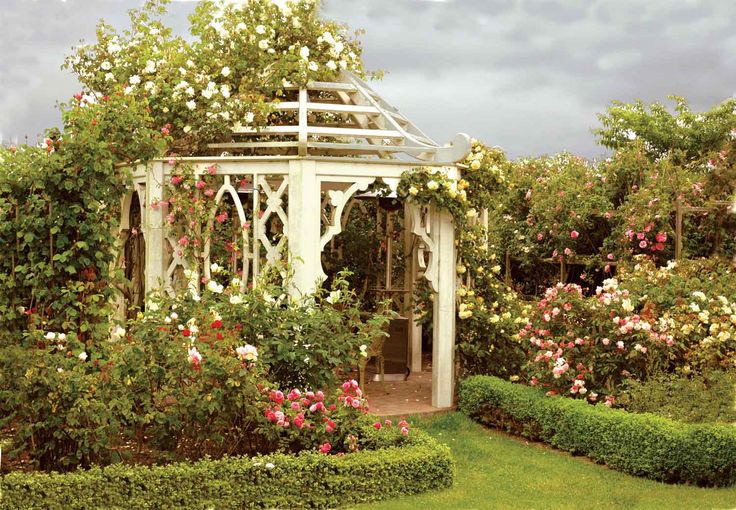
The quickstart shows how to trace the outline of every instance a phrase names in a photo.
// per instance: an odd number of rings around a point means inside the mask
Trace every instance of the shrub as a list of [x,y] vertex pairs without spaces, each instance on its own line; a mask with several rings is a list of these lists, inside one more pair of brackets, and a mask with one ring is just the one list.
[[387,420],[383,423],[372,420],[368,414],[368,406],[361,389],[355,380],[345,381],[332,398],[326,397],[322,391],[303,391],[293,389],[286,394],[277,390],[269,390],[265,392],[268,396],[264,414],[270,424],[261,428],[261,432],[267,437],[290,451],[318,448],[323,453],[343,453],[360,449],[364,447],[374,448],[378,445],[385,446],[402,444],[409,435],[409,424],[401,420],[394,428],[391,421]]
[[624,386],[618,404],[630,412],[651,413],[675,420],[691,423],[707,423],[716,422],[731,423],[736,422],[736,376],[733,372],[712,371],[688,376],[680,374],[660,374],[645,382],[630,380]]
[[736,432],[732,426],[686,424],[649,414],[635,414],[601,405],[591,406],[585,402],[546,396],[537,389],[511,383],[489,376],[475,376],[462,381],[459,390],[459,410],[480,422],[516,433],[533,440],[540,440],[577,455],[585,455],[612,468],[631,474],[671,483],[690,483],[706,486],[724,486],[736,483]]
[[448,487],[452,484],[455,470],[449,449],[424,434],[416,434],[403,446],[347,454],[340,456],[308,452],[297,455],[276,454],[251,458],[236,457],[147,468],[118,465],[65,474],[10,474],[0,478],[0,508],[13,510],[39,508],[73,510],[133,508],[229,509],[252,508],[329,508],[370,501],[376,501]]
[[655,316],[647,306],[641,306],[639,299],[620,287],[615,279],[608,279],[596,292],[595,296],[585,297],[580,286],[559,284],[548,289],[518,336],[531,345],[528,351],[529,362],[526,366],[526,376],[533,385],[539,385],[553,392],[597,401],[599,394],[615,393],[623,380],[645,378],[666,360],[673,340],[667,333],[667,327],[658,323]]
[[202,328],[212,321],[197,318],[218,316],[223,330],[232,331],[235,343],[228,344],[233,348],[247,343],[258,348],[259,362],[264,368],[268,381],[282,388],[325,389],[336,385],[339,380],[337,369],[349,370],[358,364],[362,345],[370,345],[375,335],[386,334],[382,329],[394,313],[388,310],[370,315],[366,320],[361,320],[360,303],[342,274],[335,277],[328,288],[320,287],[315,294],[295,300],[288,296],[288,280],[278,285],[263,280],[256,289],[244,289],[240,278],[216,267],[201,294],[188,291],[173,298],[165,296],[159,298],[153,310],[147,310],[143,319],[133,321],[129,327],[131,334],[142,342],[159,334],[182,343],[184,339],[180,330],[193,320]]
[[0,419],[0,429],[10,425],[15,428],[9,453],[11,457],[25,453],[33,463],[42,469],[68,470],[76,466],[88,467],[94,463],[106,463],[114,459],[114,453],[119,444],[120,419],[129,408],[113,396],[114,387],[102,379],[97,353],[88,355],[74,334],[64,335],[49,333],[47,337],[54,336],[51,340],[39,339],[35,346],[22,345],[7,347],[0,351],[0,380],[6,381],[0,392],[0,398],[7,411]]

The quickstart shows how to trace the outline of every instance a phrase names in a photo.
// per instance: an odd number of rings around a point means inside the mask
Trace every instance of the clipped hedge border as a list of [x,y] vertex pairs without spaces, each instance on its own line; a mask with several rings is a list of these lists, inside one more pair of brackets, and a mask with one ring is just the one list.
[[491,376],[475,376],[465,379],[459,386],[459,410],[480,422],[535,440],[539,440],[576,455],[584,455],[597,462],[627,473],[670,483],[689,483],[704,486],[726,486],[736,483],[736,428],[729,425],[687,424],[650,414],[635,414],[601,405],[593,406],[583,401],[559,397],[549,397],[536,388],[515,384]]
[[313,508],[331,508],[363,502],[375,501],[449,487],[453,483],[455,467],[448,447],[418,431],[413,431],[409,443],[404,446],[362,451],[341,456],[325,455],[314,452],[303,452],[297,455],[277,454],[252,458],[235,457],[151,467],[116,465],[64,474],[12,473],[0,478],[0,509],[170,509]]

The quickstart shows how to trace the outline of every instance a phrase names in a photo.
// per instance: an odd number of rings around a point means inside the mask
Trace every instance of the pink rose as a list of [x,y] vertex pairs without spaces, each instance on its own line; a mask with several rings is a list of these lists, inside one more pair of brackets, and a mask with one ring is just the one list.
[[573,230],[570,233],[570,237],[574,239],[577,239],[579,237],[579,233],[577,231]]
[[647,245],[647,241],[643,240],[639,243],[639,247],[643,249],[644,247],[645,249]]

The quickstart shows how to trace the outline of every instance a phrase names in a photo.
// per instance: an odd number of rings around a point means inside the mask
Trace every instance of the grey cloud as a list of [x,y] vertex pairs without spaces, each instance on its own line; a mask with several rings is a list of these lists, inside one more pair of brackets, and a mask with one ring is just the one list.
[[[688,97],[696,109],[707,109],[734,93],[736,37],[732,34],[736,3],[720,1],[611,0],[461,0],[438,2],[415,0],[326,0],[324,14],[355,28],[365,28],[364,55],[368,67],[387,70],[386,79],[373,86],[431,136],[443,143],[459,130],[505,148],[511,156],[540,154],[566,149],[591,157],[602,153],[589,130],[597,124],[596,113],[604,111],[612,99],[663,101],[669,93]],[[7,138],[40,132],[42,127],[59,122],[53,104],[70,96],[79,85],[58,69],[67,50],[81,38],[92,38],[96,19],[103,15],[116,25],[127,23],[127,9],[140,4],[140,0],[42,0],[3,0],[0,21],[8,29],[0,34],[0,82],[5,92],[0,98],[0,133]],[[171,24],[181,33],[193,3],[178,2],[171,5]]]

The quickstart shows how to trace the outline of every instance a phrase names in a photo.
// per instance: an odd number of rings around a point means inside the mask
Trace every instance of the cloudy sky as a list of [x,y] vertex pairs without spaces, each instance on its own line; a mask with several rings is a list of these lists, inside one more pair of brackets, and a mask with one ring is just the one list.
[[[736,93],[736,1],[719,0],[326,0],[323,12],[328,17],[365,30],[364,55],[368,68],[386,70],[386,78],[374,88],[437,141],[444,144],[457,132],[465,132],[490,144],[501,146],[513,157],[569,150],[591,158],[603,154],[590,131],[597,125],[596,116],[613,100],[665,101],[669,94],[686,96],[696,110],[707,109]],[[33,143],[44,128],[60,124],[56,102],[67,100],[79,87],[72,75],[59,69],[65,54],[82,39],[93,40],[96,20],[101,17],[120,27],[127,23],[126,9],[140,5],[143,0],[0,0],[0,140]],[[169,24],[184,34],[192,2],[178,1],[171,5]]]

